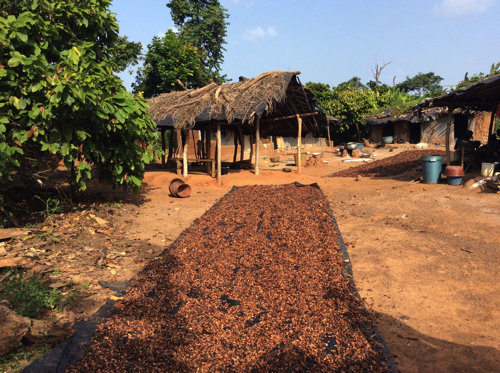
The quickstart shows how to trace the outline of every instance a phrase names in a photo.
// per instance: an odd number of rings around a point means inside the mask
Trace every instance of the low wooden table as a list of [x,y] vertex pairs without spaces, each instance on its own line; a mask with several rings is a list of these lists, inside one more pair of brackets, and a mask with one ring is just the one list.
[[[215,178],[216,176],[215,163],[215,159],[188,159],[188,162],[205,163],[207,169],[207,173],[211,174],[211,176]],[[183,158],[172,158],[172,160],[175,160],[177,165],[176,169],[177,175],[181,175],[182,173],[183,162]]]

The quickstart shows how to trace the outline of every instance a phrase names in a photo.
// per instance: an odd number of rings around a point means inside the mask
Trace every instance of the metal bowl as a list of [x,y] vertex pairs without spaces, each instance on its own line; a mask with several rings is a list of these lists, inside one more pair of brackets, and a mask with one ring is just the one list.
[[317,153],[312,153],[312,156],[315,158],[321,158],[323,156],[323,152],[319,152]]
[[352,150],[357,148],[357,143],[353,142],[350,142],[346,144],[345,148],[348,150]]

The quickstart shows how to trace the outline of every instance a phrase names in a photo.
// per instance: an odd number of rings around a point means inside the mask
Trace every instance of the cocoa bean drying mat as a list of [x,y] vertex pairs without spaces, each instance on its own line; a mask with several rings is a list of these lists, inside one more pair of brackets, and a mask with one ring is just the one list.
[[396,365],[355,287],[350,260],[337,224],[326,198],[317,184],[306,186],[296,183],[287,185],[235,187],[179,236],[158,259],[154,260],[131,282],[106,284],[125,296],[114,304],[110,299],[88,322],[78,323],[75,335],[26,368],[23,372],[120,372],[125,371],[168,372],[304,372],[396,372]]
[[418,167],[421,165],[420,157],[428,155],[438,155],[445,156],[447,152],[440,150],[407,150],[398,154],[353,167],[332,173],[324,176],[325,178],[334,177],[355,177],[359,175],[366,177],[390,177],[409,171]]

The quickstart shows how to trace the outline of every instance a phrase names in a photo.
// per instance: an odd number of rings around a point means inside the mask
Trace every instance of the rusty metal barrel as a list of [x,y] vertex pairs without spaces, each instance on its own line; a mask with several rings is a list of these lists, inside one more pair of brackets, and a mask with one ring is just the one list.
[[169,186],[169,190],[172,195],[176,197],[183,198],[189,197],[191,193],[191,187],[182,180],[177,178],[173,180],[172,181]]

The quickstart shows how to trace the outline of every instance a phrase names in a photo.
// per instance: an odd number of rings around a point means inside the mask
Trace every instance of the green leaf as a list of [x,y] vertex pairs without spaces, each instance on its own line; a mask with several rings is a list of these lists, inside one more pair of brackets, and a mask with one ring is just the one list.
[[25,30],[18,30],[17,32],[17,36],[21,41],[26,43],[28,40],[28,36]]
[[78,169],[81,170],[85,170],[87,167],[88,166],[84,163],[80,162],[79,164],[78,162]]
[[75,100],[72,96],[67,93],[65,95],[65,100],[64,100],[67,105],[71,106],[75,101]]
[[69,52],[69,57],[73,64],[77,65],[79,62],[80,58],[74,49],[71,49]]
[[23,58],[21,57],[15,56],[17,57],[12,57],[8,62],[9,67],[16,67],[23,62]]
[[129,175],[128,177],[136,186],[140,186],[141,185],[141,181],[136,177],[132,175]]
[[7,70],[3,69],[1,69],[0,72],[0,78],[7,76]]
[[26,108],[27,103],[27,99],[24,97],[23,97],[19,100],[18,105],[18,109],[23,110]]

